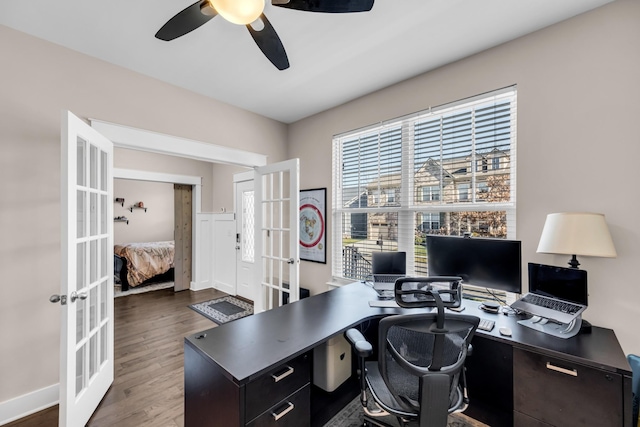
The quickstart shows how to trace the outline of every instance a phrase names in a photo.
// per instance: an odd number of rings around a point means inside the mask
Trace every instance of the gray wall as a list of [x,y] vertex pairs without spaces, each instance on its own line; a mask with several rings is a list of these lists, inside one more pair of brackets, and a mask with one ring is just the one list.
[[[547,213],[567,211],[588,211],[605,213],[618,254],[616,259],[578,257],[583,269],[588,271],[590,305],[584,316],[594,324],[614,329],[626,352],[640,353],[640,337],[637,326],[640,315],[640,286],[638,282],[640,251],[638,223],[640,170],[637,165],[640,154],[640,136],[637,125],[640,113],[640,1],[619,0],[601,8],[369,95],[290,125],[289,130],[289,156],[301,158],[301,188],[327,187],[331,198],[331,141],[332,135],[514,84],[518,87],[517,148],[517,238],[523,242],[523,263],[536,262],[564,266],[570,257],[538,254],[536,248]],[[325,282],[331,278],[330,256],[327,265],[301,262],[301,284],[316,293],[326,289]],[[333,225],[329,222],[329,237]],[[528,286],[525,274],[524,287]]]

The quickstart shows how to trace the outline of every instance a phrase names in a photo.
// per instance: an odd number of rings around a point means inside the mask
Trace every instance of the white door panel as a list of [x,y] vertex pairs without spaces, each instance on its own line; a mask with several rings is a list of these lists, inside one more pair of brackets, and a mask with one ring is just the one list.
[[114,376],[113,329],[113,143],[66,110],[62,115],[61,134],[61,219],[62,225],[61,294],[57,296],[62,305],[59,425],[68,427],[85,426],[113,381]]
[[299,159],[292,159],[286,161],[256,168],[254,175],[255,207],[255,275],[260,285],[258,297],[254,305],[254,313],[283,305],[285,293],[289,295],[289,302],[296,302],[299,298]]
[[213,220],[213,280],[214,288],[232,295],[236,295],[236,269],[229,267],[235,265],[236,260],[235,241],[236,225],[233,213],[226,213],[222,214],[212,214]]

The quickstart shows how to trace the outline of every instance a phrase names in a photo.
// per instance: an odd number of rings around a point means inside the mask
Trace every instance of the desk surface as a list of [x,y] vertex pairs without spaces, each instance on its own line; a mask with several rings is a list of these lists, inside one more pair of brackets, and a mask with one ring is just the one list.
[[[331,337],[368,320],[394,314],[418,312],[422,309],[378,308],[369,307],[368,301],[376,299],[376,293],[372,288],[359,281],[279,308],[250,316],[186,337],[185,342],[220,366],[229,378],[239,384],[244,384],[282,363],[310,350]],[[531,348],[551,356],[559,356],[589,366],[630,375],[631,369],[612,329],[593,327],[591,334],[583,334],[567,339],[557,338],[517,324],[517,318],[500,314],[490,314],[478,309],[479,302],[463,300],[466,314],[495,320],[495,328],[490,332],[478,330],[477,334],[493,340],[501,341],[523,349]],[[502,325],[512,329],[512,337],[502,337],[498,330]]]

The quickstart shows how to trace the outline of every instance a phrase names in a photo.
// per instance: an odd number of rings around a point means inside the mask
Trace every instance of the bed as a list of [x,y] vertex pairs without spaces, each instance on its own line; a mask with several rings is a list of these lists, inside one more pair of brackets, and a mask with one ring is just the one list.
[[120,279],[122,292],[130,288],[150,283],[155,283],[163,281],[172,281],[174,272],[174,263],[175,245],[174,241],[162,241],[160,242],[130,243],[119,245],[114,245],[114,272],[116,277]]

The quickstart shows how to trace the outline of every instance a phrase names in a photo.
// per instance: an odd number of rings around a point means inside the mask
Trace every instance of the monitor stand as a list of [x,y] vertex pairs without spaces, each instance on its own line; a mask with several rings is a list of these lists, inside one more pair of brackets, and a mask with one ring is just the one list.
[[561,323],[556,321],[543,318],[534,315],[532,318],[518,321],[519,324],[547,334],[557,337],[566,339],[575,336],[580,332],[582,322],[581,315],[568,324]]

